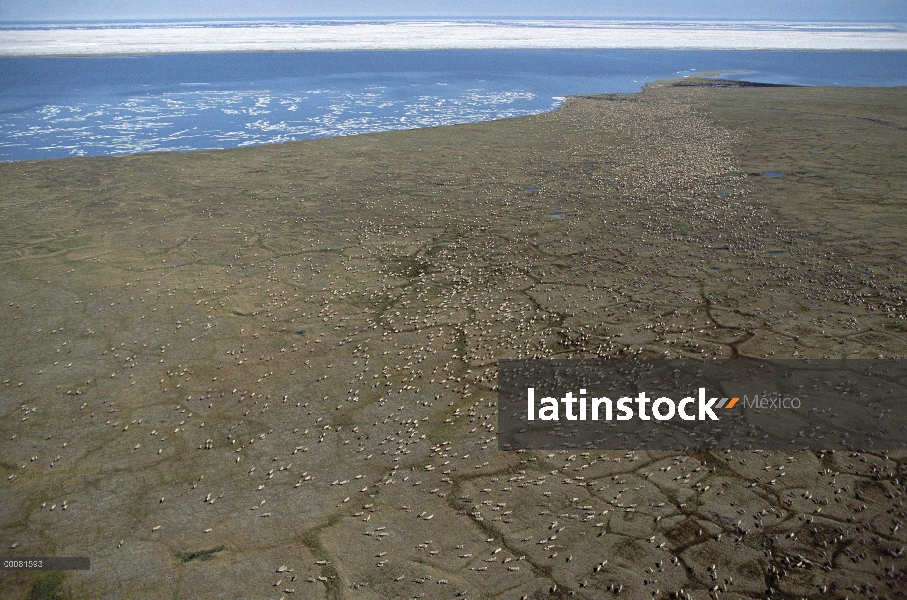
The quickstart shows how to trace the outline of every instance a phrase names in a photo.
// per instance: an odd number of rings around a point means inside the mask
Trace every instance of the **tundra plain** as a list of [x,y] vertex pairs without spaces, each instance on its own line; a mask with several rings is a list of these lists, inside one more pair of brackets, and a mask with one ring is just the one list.
[[0,556],[90,556],[91,570],[60,573],[0,571],[0,596],[18,599],[52,589],[69,598],[766,598],[893,598],[907,590],[906,454],[878,452],[501,452],[496,447],[496,361],[503,358],[658,357],[887,358],[907,355],[907,143],[907,88],[758,88],[696,78],[655,83],[639,94],[574,97],[553,113],[500,121],[211,152],[149,154],[0,164]]

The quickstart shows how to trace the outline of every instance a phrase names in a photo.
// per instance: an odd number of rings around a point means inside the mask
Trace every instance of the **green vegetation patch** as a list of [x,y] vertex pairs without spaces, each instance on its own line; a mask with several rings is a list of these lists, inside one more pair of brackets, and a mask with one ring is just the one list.
[[61,600],[67,598],[62,588],[63,575],[56,571],[45,574],[36,581],[27,597],[27,600]]
[[185,564],[193,561],[200,560],[200,561],[209,560],[213,555],[226,549],[225,545],[221,545],[210,549],[191,552],[179,553],[177,555],[178,560],[179,558],[180,563]]

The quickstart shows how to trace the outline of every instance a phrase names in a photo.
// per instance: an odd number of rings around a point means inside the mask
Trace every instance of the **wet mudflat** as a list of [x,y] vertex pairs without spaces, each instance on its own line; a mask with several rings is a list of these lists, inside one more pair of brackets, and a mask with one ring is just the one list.
[[907,354],[905,280],[907,91],[903,89],[753,88],[678,86],[666,81],[640,94],[575,97],[554,113],[504,121],[212,152],[0,164],[0,461],[1,555],[91,556],[92,568],[51,581],[33,573],[3,572],[0,588],[13,599],[52,583],[73,598],[355,598],[612,597],[632,598],[893,597],[905,588],[904,455],[881,452],[499,452],[496,447],[495,365],[498,358],[659,357],[895,357]]

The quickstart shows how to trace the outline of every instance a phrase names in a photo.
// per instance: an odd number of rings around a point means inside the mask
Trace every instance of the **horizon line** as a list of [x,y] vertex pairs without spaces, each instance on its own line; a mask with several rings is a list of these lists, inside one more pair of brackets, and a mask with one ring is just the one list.
[[426,21],[489,21],[493,20],[516,21],[615,21],[711,23],[718,22],[743,23],[863,24],[896,25],[907,26],[907,21],[856,19],[822,19],[818,20],[797,18],[780,19],[719,17],[649,16],[615,16],[513,15],[373,15],[348,16],[312,15],[308,16],[248,16],[226,17],[144,17],[122,18],[54,19],[0,19],[0,26],[11,24],[61,24],[106,23],[228,22],[316,21],[360,21],[365,20],[376,21],[403,20]]

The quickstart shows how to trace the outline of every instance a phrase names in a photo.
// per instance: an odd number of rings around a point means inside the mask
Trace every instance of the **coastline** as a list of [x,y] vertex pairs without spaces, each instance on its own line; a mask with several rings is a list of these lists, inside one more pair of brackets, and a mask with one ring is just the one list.
[[907,58],[907,52],[805,52],[610,50],[460,50],[333,53],[255,53],[73,58],[5,58],[0,103],[3,138],[0,156],[4,161],[68,156],[209,149],[472,122],[550,111],[565,95],[635,91],[653,79],[697,74],[697,69],[750,70],[742,79],[768,83],[819,85],[894,85],[907,83],[900,66]]
[[286,144],[311,139],[329,139],[373,135],[394,131],[412,131],[509,120],[556,112],[574,99],[591,99],[608,96],[625,96],[644,93],[649,90],[665,87],[694,87],[739,88],[744,87],[763,88],[805,87],[818,90],[825,89],[894,89],[906,86],[821,86],[750,81],[743,78],[733,79],[721,76],[743,75],[752,71],[745,69],[721,69],[723,70],[702,71],[680,77],[668,77],[642,83],[638,91],[590,93],[576,94],[554,98],[559,100],[558,105],[548,110],[536,111],[526,114],[462,122],[433,124],[425,126],[400,126],[370,131],[321,135],[292,140],[268,141],[236,146],[227,146],[215,148],[194,148],[186,149],[162,147],[144,151],[57,157],[19,159],[0,161],[0,164],[54,160],[65,160],[107,156],[114,157],[139,156],[172,152],[183,155],[199,152],[214,152],[225,150]]

